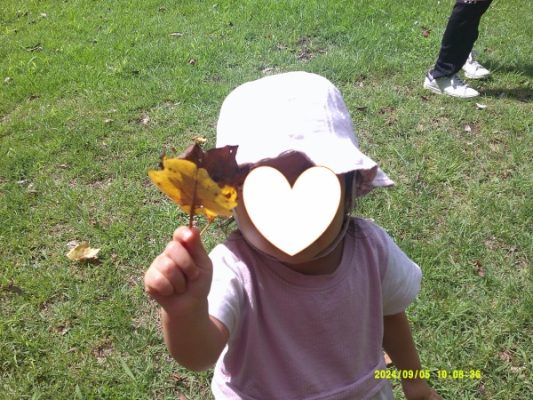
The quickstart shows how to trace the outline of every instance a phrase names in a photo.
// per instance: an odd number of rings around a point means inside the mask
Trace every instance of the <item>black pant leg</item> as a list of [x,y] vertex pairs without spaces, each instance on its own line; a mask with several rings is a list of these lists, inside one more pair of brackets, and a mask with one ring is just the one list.
[[458,72],[462,67],[466,61],[478,37],[478,28],[480,23],[481,17],[491,4],[492,0],[479,0],[473,4],[467,0],[457,0],[453,9],[444,33],[438,58],[434,68],[430,74],[435,78],[446,76],[450,76]]

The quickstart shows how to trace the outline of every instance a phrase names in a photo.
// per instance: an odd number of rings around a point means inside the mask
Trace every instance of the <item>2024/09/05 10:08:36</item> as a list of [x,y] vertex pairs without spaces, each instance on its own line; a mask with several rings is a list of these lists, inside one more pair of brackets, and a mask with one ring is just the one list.
[[[408,370],[386,369],[379,369],[374,371],[374,378],[380,380],[386,379],[389,380],[412,379],[429,379],[433,376],[430,370]],[[480,370],[468,370],[458,369],[448,370],[440,369],[436,371],[436,379],[481,379],[482,374]]]

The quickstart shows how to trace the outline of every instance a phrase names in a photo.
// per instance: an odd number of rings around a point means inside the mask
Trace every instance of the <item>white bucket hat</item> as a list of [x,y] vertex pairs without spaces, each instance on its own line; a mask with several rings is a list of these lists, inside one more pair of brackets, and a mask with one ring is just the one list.
[[264,159],[275,158],[286,152],[295,151],[305,154],[315,165],[327,167],[337,174],[341,174],[352,171],[358,171],[357,188],[357,196],[365,194],[375,187],[391,186],[395,183],[380,169],[375,162],[360,151],[352,125],[351,118],[339,90],[328,79],[315,74],[304,72],[290,72],[270,76],[246,83],[233,90],[226,98],[221,108],[218,121],[216,146],[237,145],[236,161],[239,165],[254,164]]

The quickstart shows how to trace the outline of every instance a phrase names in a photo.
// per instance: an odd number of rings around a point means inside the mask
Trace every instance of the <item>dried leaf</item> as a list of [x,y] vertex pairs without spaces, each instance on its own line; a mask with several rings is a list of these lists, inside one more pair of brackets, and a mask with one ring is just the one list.
[[101,364],[105,362],[109,356],[111,356],[113,352],[113,347],[111,342],[107,340],[106,341],[102,343],[94,349],[93,349],[92,353],[98,363]]
[[500,360],[504,362],[509,363],[512,361],[512,356],[510,352],[511,351],[505,350],[497,353]]
[[238,146],[227,146],[219,148],[214,148],[204,152],[198,144],[193,144],[182,154],[180,158],[194,162],[198,167],[206,169],[210,177],[219,184],[226,184],[232,186],[236,186],[242,183],[243,173],[242,169],[237,164],[235,158]]
[[477,260],[475,260],[474,263],[474,268],[475,272],[478,276],[483,277],[485,276],[485,270],[481,261]]
[[194,138],[193,139],[193,140],[196,144],[201,145],[207,143],[207,138],[206,138],[202,136],[198,136]]
[[17,295],[21,295],[24,293],[23,289],[13,284],[13,282],[9,282],[6,286],[0,286],[0,291],[4,291],[16,294]]
[[85,261],[96,260],[100,249],[91,248],[87,242],[81,242],[69,251],[66,255],[70,260],[77,261]]
[[33,52],[42,51],[43,49],[42,45],[39,43],[38,43],[33,46],[28,47],[24,48],[29,52]]
[[155,170],[149,171],[149,176],[154,184],[182,208],[190,217],[189,225],[192,225],[192,217],[196,214],[203,214],[211,221],[218,216],[230,217],[232,209],[236,206],[237,192],[231,181],[237,179],[239,169],[235,161],[235,146],[227,146],[223,148],[209,150],[206,154],[198,145],[194,144],[179,158],[172,158],[162,157],[161,170]]
[[148,124],[150,121],[150,117],[147,115],[143,115],[139,118],[138,122],[142,125],[148,125]]

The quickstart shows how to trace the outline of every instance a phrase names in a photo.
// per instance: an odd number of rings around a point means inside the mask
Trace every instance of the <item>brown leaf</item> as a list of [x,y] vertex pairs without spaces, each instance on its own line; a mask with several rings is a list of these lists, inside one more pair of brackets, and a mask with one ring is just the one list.
[[202,136],[198,136],[193,138],[194,143],[199,144],[197,145],[202,145],[206,143],[207,143],[208,139]]
[[238,175],[239,169],[235,160],[235,154],[236,146],[227,146],[223,148],[209,150],[205,154],[198,144],[194,144],[185,151],[180,158],[167,158],[163,153],[160,171],[149,171],[149,175],[152,181],[162,191],[181,207],[183,211],[189,214],[189,226],[192,226],[194,214],[204,214],[211,221],[218,216],[228,217],[232,215],[231,211],[237,204],[237,191],[232,183]]
[[172,379],[177,382],[180,383],[184,382],[186,379],[181,375],[177,373],[172,373],[171,376]]
[[27,47],[26,46],[26,51],[31,52],[42,51],[43,49],[42,45],[39,43],[33,46]]
[[13,293],[17,295],[20,295],[24,293],[23,289],[13,284],[13,282],[9,282],[6,286],[0,286],[0,291],[3,291]]
[[498,354],[499,359],[504,362],[509,363],[512,361],[512,357],[511,353],[507,350],[500,352]]
[[147,115],[143,115],[138,119],[138,123],[146,126],[150,121],[150,117]]
[[243,172],[237,164],[235,157],[238,146],[227,146],[220,148],[214,148],[204,152],[196,142],[184,151],[180,158],[194,162],[198,167],[206,169],[210,177],[219,184],[223,185],[225,184],[233,186],[237,186],[240,182]]
[[97,260],[100,249],[90,248],[88,242],[81,242],[69,251],[66,255],[70,260],[77,261],[86,261]]
[[113,353],[113,348],[112,343],[108,340],[106,340],[106,341],[96,347],[92,352],[93,355],[96,359],[99,364],[104,363],[109,356]]
[[480,260],[475,260],[474,263],[474,269],[477,275],[481,277],[484,277],[485,275],[485,271],[483,266]]

